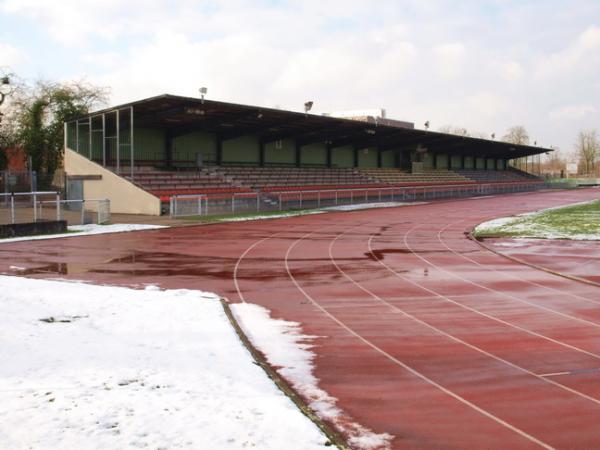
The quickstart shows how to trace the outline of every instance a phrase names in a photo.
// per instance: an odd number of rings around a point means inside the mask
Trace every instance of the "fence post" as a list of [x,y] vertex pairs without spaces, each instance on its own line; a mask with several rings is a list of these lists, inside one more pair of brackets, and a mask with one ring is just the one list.
[[336,189],[335,194],[335,204],[337,207],[338,203],[338,192]]
[[318,203],[317,207],[320,208],[321,200],[321,191],[318,191]]
[[353,190],[351,190],[350,193],[351,200],[350,204],[353,204],[354,203],[353,198]]
[[33,202],[34,218],[34,222],[37,222],[37,197],[35,193],[33,195]]
[[299,208],[302,209],[303,199],[303,194],[301,190],[300,193],[300,203]]
[[235,214],[235,194],[232,194],[232,214]]
[[260,210],[260,204],[259,200],[260,198],[260,194],[258,193],[256,193],[256,211],[259,212]]
[[13,225],[15,222],[15,217],[14,200],[14,193],[11,193],[11,220]]
[[279,199],[279,210],[282,211],[282,204],[281,193],[278,195]]
[[81,201],[81,225],[84,225],[85,219],[85,207],[84,203],[85,201],[83,198]]
[[61,220],[60,207],[60,195],[58,192],[56,195],[56,220],[59,221]]

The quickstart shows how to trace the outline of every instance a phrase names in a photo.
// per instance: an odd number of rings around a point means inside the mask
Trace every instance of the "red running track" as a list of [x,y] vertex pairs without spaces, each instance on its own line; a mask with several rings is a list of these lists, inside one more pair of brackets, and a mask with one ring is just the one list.
[[195,288],[217,292],[235,302],[243,300],[268,307],[275,317],[300,322],[306,334],[322,336],[316,349],[315,370],[321,388],[340,400],[337,405],[364,427],[393,435],[393,448],[550,448],[581,449],[600,448],[600,288],[527,267],[488,251],[463,235],[478,223],[491,218],[597,198],[597,189],[508,195],[384,209],[305,216],[297,218],[8,244],[0,245],[0,272],[11,272],[10,266],[24,267],[26,276],[67,278],[122,285],[158,284],[167,288]]

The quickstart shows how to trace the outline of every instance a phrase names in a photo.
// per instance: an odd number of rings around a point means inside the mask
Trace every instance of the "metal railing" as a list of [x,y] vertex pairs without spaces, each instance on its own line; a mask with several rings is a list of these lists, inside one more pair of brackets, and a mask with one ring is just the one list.
[[47,191],[31,192],[0,194],[0,224],[36,222],[55,220],[66,220],[69,225],[79,225],[95,223],[101,224],[110,222],[110,203],[109,199],[61,200],[59,192]]
[[391,202],[409,202],[479,196],[530,191],[545,188],[547,183],[541,182],[516,182],[427,186],[338,189],[318,190],[304,190],[277,192],[256,192],[250,193],[173,195],[170,200],[170,217],[180,217],[242,214],[294,210],[314,209],[357,204]]

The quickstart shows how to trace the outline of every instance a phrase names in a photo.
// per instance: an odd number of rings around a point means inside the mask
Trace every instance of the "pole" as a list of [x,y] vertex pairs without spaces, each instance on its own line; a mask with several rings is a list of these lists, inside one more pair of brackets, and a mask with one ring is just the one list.
[[13,225],[15,222],[15,216],[14,199],[14,193],[11,193],[11,221]]
[[117,108],[116,113],[116,149],[117,161],[116,170],[117,174],[120,174],[120,118],[119,111]]
[[59,221],[61,220],[60,207],[60,195],[58,192],[56,195],[56,220]]
[[89,116],[88,121],[88,131],[89,137],[88,135],[89,147],[88,153],[89,155],[89,159],[92,160],[92,155],[93,157],[92,150],[92,118],[93,117]]
[[102,149],[103,167],[107,166],[106,165],[106,120],[104,112],[102,115]]
[[130,169],[131,177],[132,182],[134,178],[134,119],[133,108],[134,107],[130,106],[130,163],[131,167]]
[[34,222],[37,222],[37,196],[34,192],[33,196],[33,200],[34,218]]

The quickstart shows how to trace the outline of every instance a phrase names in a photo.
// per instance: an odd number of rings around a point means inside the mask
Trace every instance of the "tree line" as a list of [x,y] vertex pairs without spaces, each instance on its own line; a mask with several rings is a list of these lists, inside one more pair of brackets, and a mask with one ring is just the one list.
[[61,167],[64,143],[64,122],[86,115],[91,111],[107,103],[109,90],[83,81],[67,82],[37,81],[29,84],[12,77],[13,91],[2,106],[0,128],[0,171],[6,168],[6,150],[12,148],[22,149],[28,168],[50,179],[57,169]]

